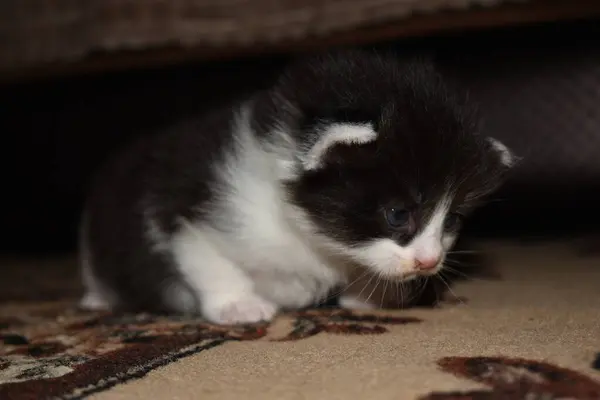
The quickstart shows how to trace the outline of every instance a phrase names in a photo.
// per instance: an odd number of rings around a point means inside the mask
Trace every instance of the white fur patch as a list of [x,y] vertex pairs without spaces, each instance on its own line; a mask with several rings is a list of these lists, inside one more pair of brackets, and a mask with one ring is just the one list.
[[180,272],[200,302],[203,314],[215,323],[249,322],[272,318],[279,308],[297,308],[307,306],[325,296],[331,288],[342,281],[342,273],[330,265],[323,255],[318,253],[306,232],[301,227],[310,225],[305,216],[288,205],[285,192],[280,185],[281,165],[277,149],[265,148],[250,131],[247,112],[242,112],[237,122],[235,146],[221,164],[214,166],[223,183],[219,197],[212,205],[210,221],[182,221],[178,231],[171,240],[170,246]]
[[444,199],[439,203],[425,228],[409,243],[405,246],[401,246],[390,239],[378,239],[360,248],[350,250],[351,256],[359,262],[371,268],[384,276],[398,279],[409,280],[417,276],[417,260],[422,259],[439,258],[440,262],[429,274],[439,271],[443,262],[445,253],[452,245],[454,241],[454,235],[444,235],[443,227],[450,203],[449,199]]
[[488,138],[488,140],[492,146],[500,155],[502,164],[508,167],[512,166],[516,160],[514,155],[512,153],[508,148],[508,147],[501,142],[493,138]]
[[334,123],[327,127],[325,131],[321,133],[321,137],[307,153],[303,162],[304,170],[315,170],[322,166],[324,156],[331,147],[337,144],[344,144],[348,145],[357,144],[365,144],[373,141],[377,138],[377,134],[371,124]]

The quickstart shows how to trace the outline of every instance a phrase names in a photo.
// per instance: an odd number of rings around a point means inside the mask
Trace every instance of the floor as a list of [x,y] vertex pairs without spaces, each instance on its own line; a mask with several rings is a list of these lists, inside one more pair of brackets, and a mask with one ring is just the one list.
[[47,260],[46,272],[59,278],[45,279],[37,298],[8,300],[10,294],[22,293],[26,277],[21,267],[19,278],[9,278],[21,290],[3,291],[0,309],[0,336],[5,342],[0,348],[0,398],[89,397],[100,399],[187,398],[218,399],[465,399],[600,399],[600,256],[576,241],[520,244],[487,241],[479,245],[488,254],[500,276],[493,279],[477,279],[456,283],[447,301],[436,308],[362,313],[331,309],[306,311],[282,316],[269,326],[222,328],[206,325],[202,321],[141,315],[119,316],[83,313],[72,306],[77,285],[71,285],[61,298],[57,287],[66,282],[69,260],[61,260],[54,269]]

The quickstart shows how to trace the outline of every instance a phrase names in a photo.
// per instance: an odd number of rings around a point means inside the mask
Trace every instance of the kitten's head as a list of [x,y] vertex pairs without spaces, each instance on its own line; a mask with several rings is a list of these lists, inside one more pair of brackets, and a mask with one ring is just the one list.
[[515,159],[506,147],[496,140],[478,135],[473,114],[447,88],[430,63],[420,60],[399,61],[394,58],[354,52],[319,57],[292,67],[281,81],[273,98],[279,98],[278,127],[285,126],[299,144],[297,171],[287,183],[293,203],[301,209],[324,244],[387,277],[401,279],[437,273],[442,267],[446,253],[454,243],[464,218],[483,199],[498,187]]

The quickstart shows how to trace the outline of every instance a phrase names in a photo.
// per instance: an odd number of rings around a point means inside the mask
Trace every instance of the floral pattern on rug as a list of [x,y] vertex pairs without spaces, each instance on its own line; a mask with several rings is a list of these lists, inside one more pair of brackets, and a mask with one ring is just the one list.
[[156,368],[186,356],[195,354],[229,341],[254,340],[290,341],[304,339],[321,333],[340,334],[381,334],[388,331],[387,325],[402,325],[421,321],[415,318],[378,315],[362,315],[339,309],[320,309],[303,311],[290,314],[292,321],[288,334],[267,339],[269,328],[267,324],[236,327],[221,327],[208,324],[201,319],[158,316],[147,314],[119,315],[81,311],[65,303],[40,303],[36,305],[26,305],[0,309],[0,399],[78,398],[109,388],[117,384],[141,377]]
[[494,357],[449,357],[440,360],[439,365],[446,372],[480,383],[490,386],[491,390],[474,390],[462,392],[435,392],[421,398],[420,400],[461,400],[532,399],[555,400],[563,399],[582,400],[600,400],[600,382],[575,371],[540,361],[514,358]]
[[263,337],[267,331],[263,326],[228,328],[212,326],[199,320],[153,316],[148,314],[118,315],[85,312],[60,304],[50,305],[42,303],[39,307],[27,306],[14,308],[12,315],[7,315],[4,309],[0,317],[0,398],[21,399],[35,399],[51,397],[72,398],[104,389],[121,382],[143,375],[152,369],[187,355],[199,352],[230,340],[253,340]]
[[279,341],[291,341],[303,339],[324,332],[334,334],[380,334],[388,332],[388,328],[384,325],[403,325],[421,322],[421,319],[410,317],[401,317],[366,314],[356,314],[347,310],[335,309],[316,309],[289,314],[294,317],[293,329],[286,336],[274,340]]

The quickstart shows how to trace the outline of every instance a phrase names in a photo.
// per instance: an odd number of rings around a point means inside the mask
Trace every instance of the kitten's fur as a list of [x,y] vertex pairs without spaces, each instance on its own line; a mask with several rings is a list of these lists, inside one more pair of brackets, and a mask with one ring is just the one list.
[[[352,50],[313,57],[291,65],[274,86],[233,108],[182,123],[169,131],[140,140],[106,164],[93,185],[83,219],[81,235],[81,266],[86,291],[81,305],[90,308],[119,308],[182,313],[199,313],[214,323],[230,324],[270,320],[279,310],[304,307],[323,301],[332,288],[346,283],[353,265],[360,264],[390,279],[410,279],[416,275],[436,273],[442,266],[445,253],[455,240],[459,225],[454,213],[465,214],[499,185],[514,156],[498,141],[477,135],[470,110],[452,95],[428,61],[400,59]],[[417,260],[435,264],[419,270]],[[342,304],[356,306],[356,299],[344,298]]]

